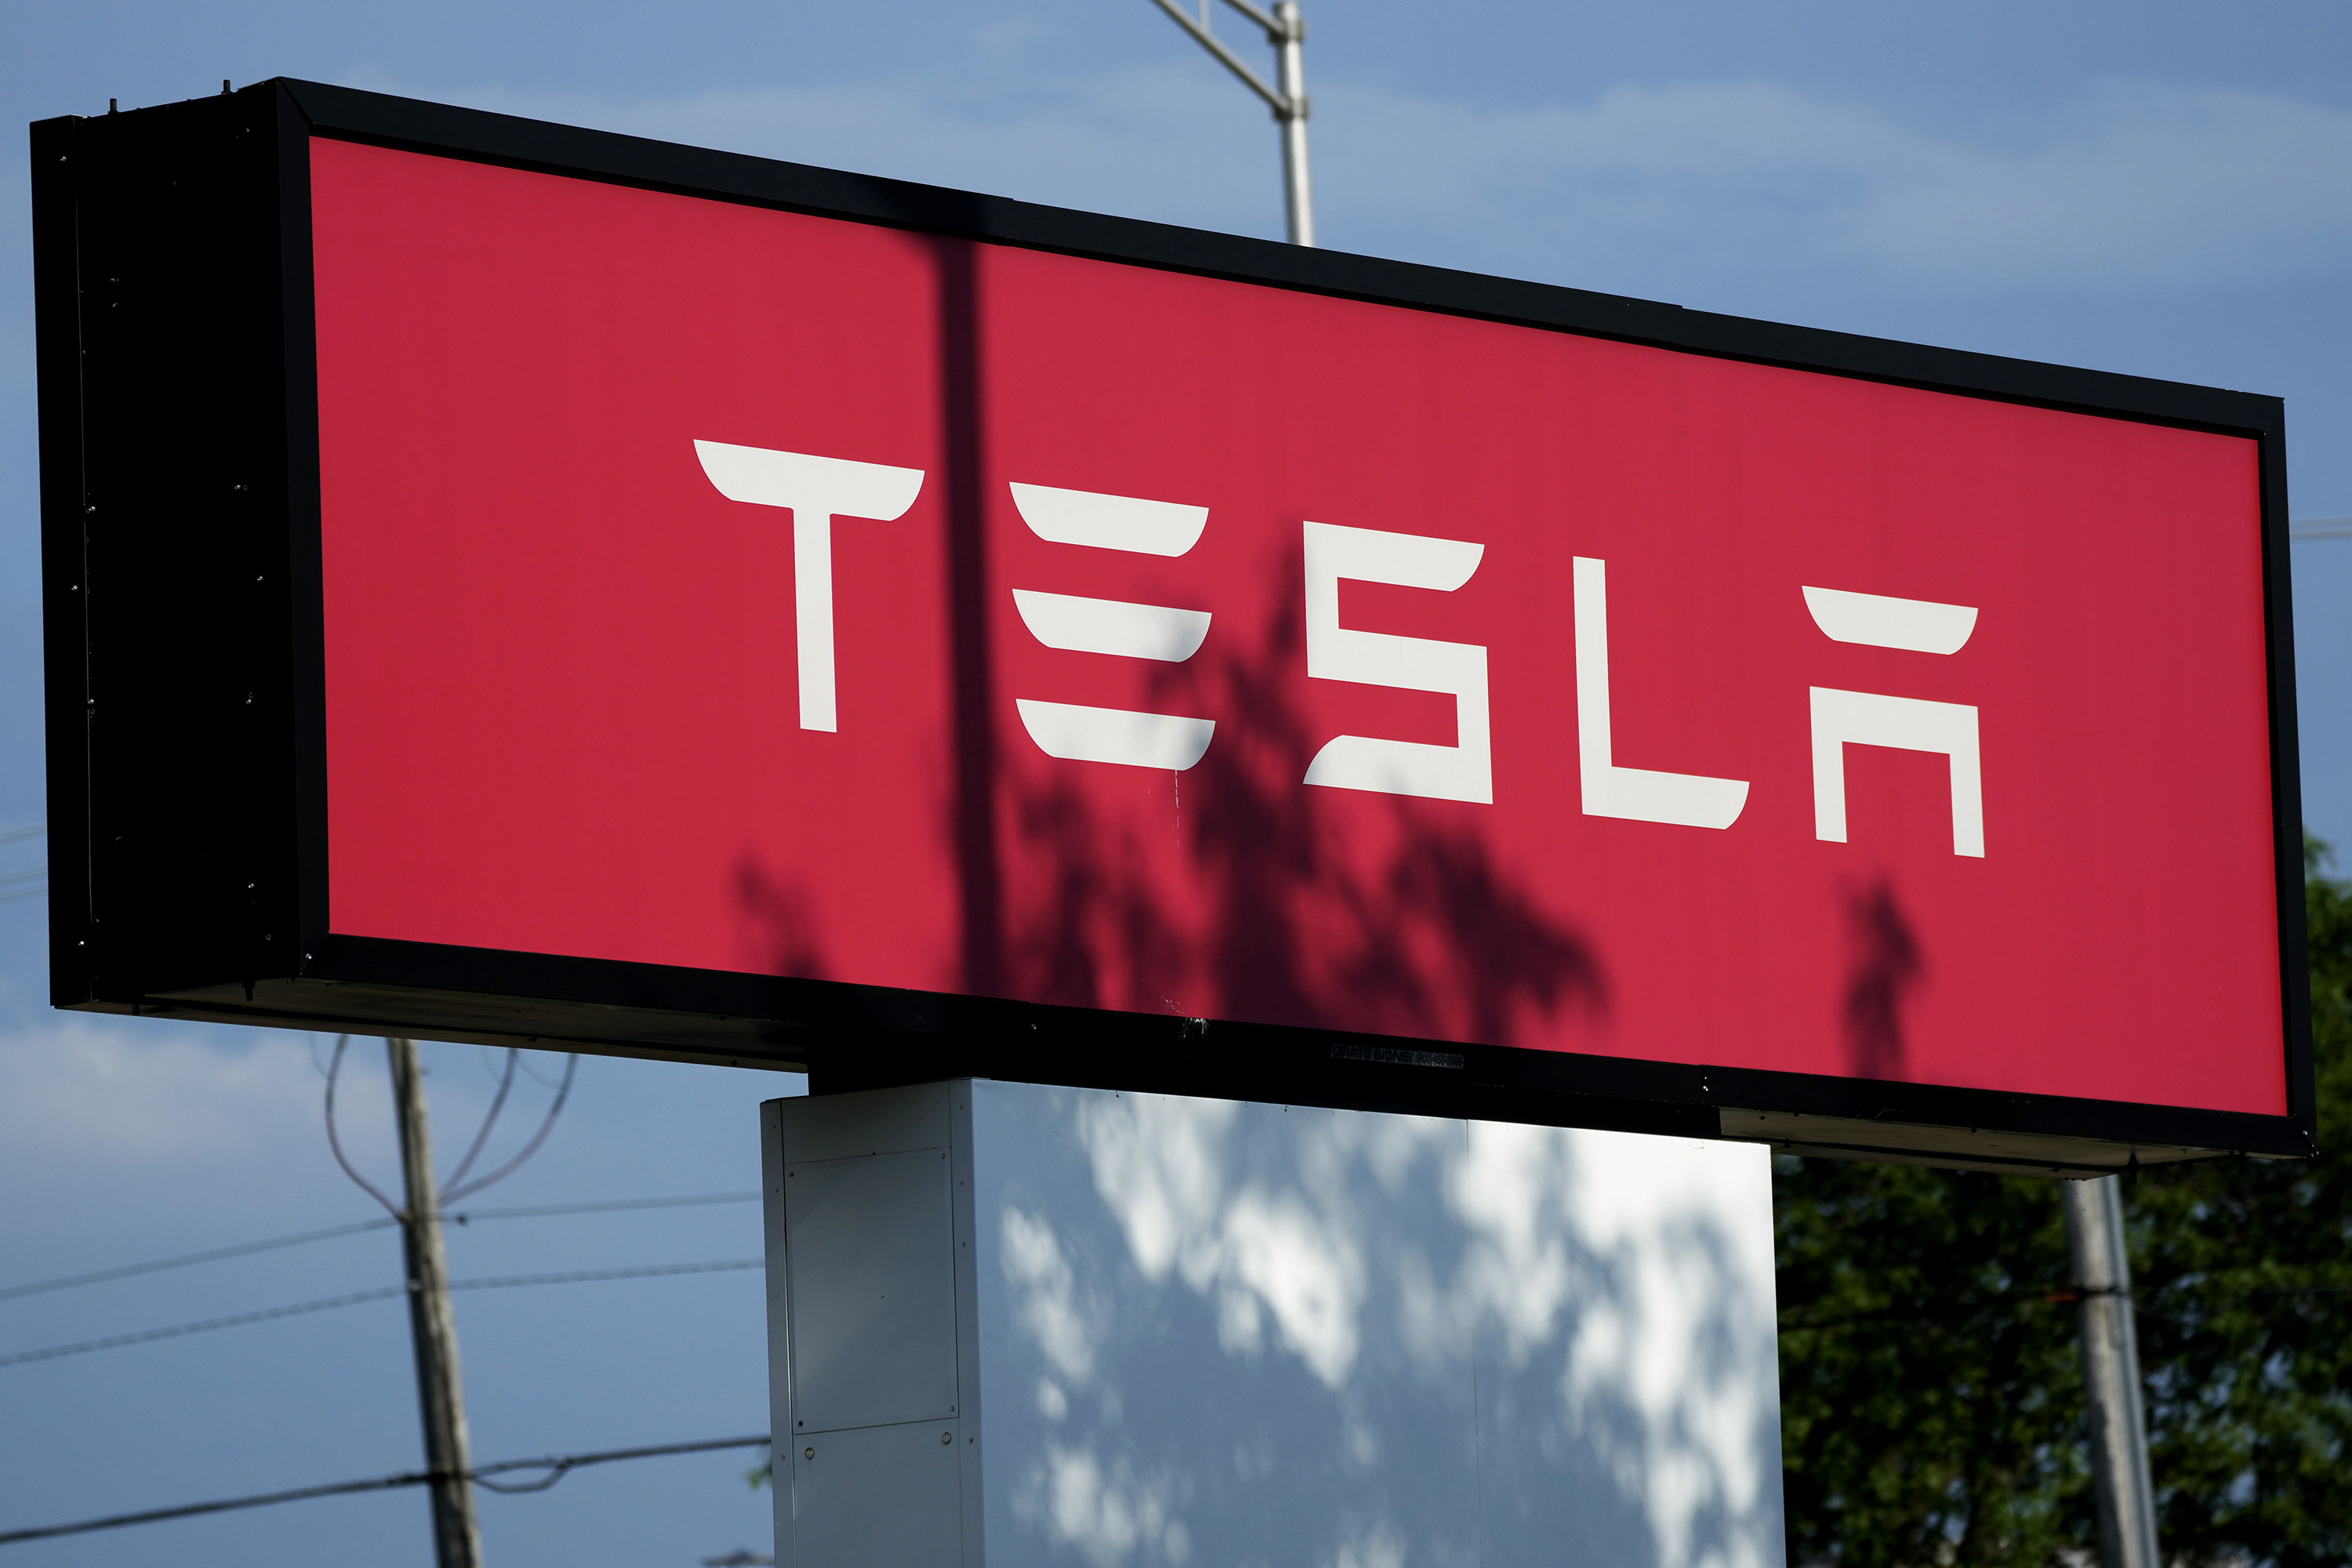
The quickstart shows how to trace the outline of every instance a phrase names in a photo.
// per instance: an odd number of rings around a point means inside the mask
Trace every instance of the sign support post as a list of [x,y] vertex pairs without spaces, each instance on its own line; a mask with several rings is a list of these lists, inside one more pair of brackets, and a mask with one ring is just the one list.
[[1287,232],[1289,243],[1308,247],[1315,245],[1308,172],[1307,126],[1308,101],[1303,80],[1303,45],[1306,30],[1297,0],[1279,0],[1273,9],[1279,31],[1278,57],[1281,91],[1288,108],[1276,111],[1283,133]]
[[2118,1177],[2107,1176],[2060,1184],[2081,1323],[2087,1435],[2094,1474],[2104,1568],[2158,1568],[2156,1524]]
[[1498,1568],[1669,1568],[1696,1562],[1779,1568],[1785,1556],[1769,1153],[1754,1143],[962,1079],[769,1100],[762,1108],[776,1562],[800,1568],[999,1568],[1075,1560],[1150,1568],[1251,1561],[1379,1564],[1473,1561]]
[[1307,156],[1307,126],[1309,106],[1303,78],[1303,45],[1307,31],[1297,0],[1277,0],[1270,14],[1246,0],[1225,0],[1263,30],[1277,52],[1278,88],[1268,84],[1209,31],[1207,0],[1202,0],[1201,16],[1197,22],[1171,0],[1153,2],[1269,106],[1282,132],[1287,243],[1310,248],[1315,245]]
[[469,1479],[470,1460],[455,1325],[435,1179],[425,1093],[415,1041],[404,1037],[387,1039],[404,1178],[404,1248],[427,1469],[436,1477],[430,1485],[436,1568],[480,1568],[482,1557]]

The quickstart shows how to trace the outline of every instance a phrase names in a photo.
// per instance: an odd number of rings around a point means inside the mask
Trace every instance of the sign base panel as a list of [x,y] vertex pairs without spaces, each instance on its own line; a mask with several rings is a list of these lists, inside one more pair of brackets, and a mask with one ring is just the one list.
[[965,1079],[771,1102],[764,1107],[779,1563],[854,1561],[881,1568],[1053,1563],[1467,1563],[1779,1566],[1784,1560],[1769,1154],[1755,1145]]

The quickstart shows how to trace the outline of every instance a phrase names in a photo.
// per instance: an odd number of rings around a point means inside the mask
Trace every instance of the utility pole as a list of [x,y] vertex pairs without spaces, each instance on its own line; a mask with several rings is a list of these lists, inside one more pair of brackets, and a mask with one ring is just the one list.
[[2159,1568],[2153,1498],[2118,1177],[2108,1175],[2091,1180],[2060,1182],[2078,1303],[2089,1444],[2095,1489],[2103,1568]]
[[1302,51],[1307,32],[1297,0],[1276,0],[1270,14],[1249,0],[1223,0],[1263,30],[1269,44],[1276,49],[1278,87],[1268,84],[1209,30],[1209,0],[1200,0],[1197,20],[1171,0],[1153,2],[1269,106],[1280,129],[1286,197],[1286,237],[1290,244],[1312,247],[1315,244],[1307,142],[1308,101],[1304,85]]
[[480,1568],[482,1557],[467,1471],[471,1469],[455,1324],[440,1220],[423,1078],[414,1040],[396,1037],[386,1040],[404,1177],[405,1207],[402,1214],[408,1295],[427,1468],[435,1477],[430,1490],[437,1568]]

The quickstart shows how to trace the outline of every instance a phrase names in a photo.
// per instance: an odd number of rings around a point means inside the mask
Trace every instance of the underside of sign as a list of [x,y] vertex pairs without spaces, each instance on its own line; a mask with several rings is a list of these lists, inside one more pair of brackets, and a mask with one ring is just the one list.
[[2273,399],[1742,321],[1640,301],[1114,219],[285,80],[180,106],[34,126],[53,860],[53,998],[61,1006],[807,1068],[821,1092],[963,1075],[1761,1140],[1844,1153],[2018,1169],[2312,1151],[2281,405]]

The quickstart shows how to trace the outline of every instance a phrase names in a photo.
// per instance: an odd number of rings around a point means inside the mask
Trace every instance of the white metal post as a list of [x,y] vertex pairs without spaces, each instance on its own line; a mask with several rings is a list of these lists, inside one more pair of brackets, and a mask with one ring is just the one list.
[[1287,239],[1291,244],[1312,247],[1315,243],[1308,168],[1307,132],[1308,104],[1303,79],[1303,45],[1307,32],[1297,0],[1279,0],[1273,11],[1282,31],[1278,46],[1279,87],[1287,107],[1276,110],[1283,141]]
[[2118,1177],[2060,1183],[2078,1300],[2087,1426],[2101,1538],[2103,1568],[2158,1568],[2157,1532]]
[[1209,30],[1207,0],[1202,0],[1199,19],[1188,14],[1173,0],[1152,1],[1270,107],[1281,133],[1286,199],[1286,236],[1290,243],[1309,247],[1315,245],[1307,154],[1307,126],[1309,106],[1304,85],[1303,54],[1306,28],[1297,0],[1277,0],[1271,14],[1248,0],[1224,0],[1260,28],[1276,51],[1278,87],[1267,83]]

